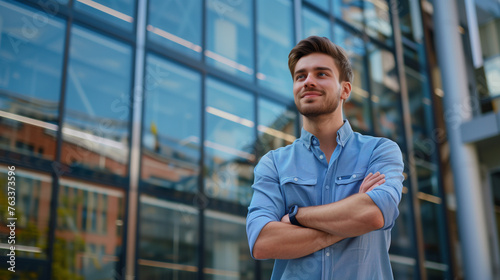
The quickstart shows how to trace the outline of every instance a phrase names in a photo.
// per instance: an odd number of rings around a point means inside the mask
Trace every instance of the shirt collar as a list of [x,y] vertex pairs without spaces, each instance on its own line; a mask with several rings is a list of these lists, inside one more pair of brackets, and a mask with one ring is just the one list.
[[[336,139],[338,144],[345,146],[345,145],[353,134],[353,131],[348,120],[346,119],[345,118],[344,123],[341,127],[337,132],[337,137]],[[301,133],[300,141],[305,145],[307,149],[310,149],[311,145],[313,145],[313,141],[317,138],[314,135],[302,128]]]

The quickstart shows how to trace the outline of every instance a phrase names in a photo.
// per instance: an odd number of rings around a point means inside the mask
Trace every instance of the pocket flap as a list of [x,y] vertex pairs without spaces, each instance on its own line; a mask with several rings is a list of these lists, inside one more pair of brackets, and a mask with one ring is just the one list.
[[349,175],[337,176],[335,179],[335,183],[340,185],[353,183],[354,182],[364,179],[364,173],[354,173]]
[[301,185],[309,185],[313,186],[316,185],[317,181],[317,179],[315,178],[304,179],[299,177],[286,177],[281,180],[281,184],[291,183]]

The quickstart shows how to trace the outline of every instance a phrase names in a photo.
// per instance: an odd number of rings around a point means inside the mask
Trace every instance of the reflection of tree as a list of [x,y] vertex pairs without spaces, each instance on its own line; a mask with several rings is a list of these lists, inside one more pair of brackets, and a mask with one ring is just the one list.
[[76,236],[72,241],[61,238],[55,238],[52,270],[53,280],[65,280],[69,279],[78,280],[84,280],[83,276],[79,275],[75,268],[77,260],[77,255],[85,250],[85,244],[84,240],[80,237]]

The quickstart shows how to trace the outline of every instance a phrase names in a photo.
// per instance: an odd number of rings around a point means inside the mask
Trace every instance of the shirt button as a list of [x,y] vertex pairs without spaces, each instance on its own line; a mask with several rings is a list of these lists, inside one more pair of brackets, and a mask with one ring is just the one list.
[[298,178],[296,177],[293,179],[296,183],[298,180]]
[[356,177],[355,173],[353,176],[352,174],[352,178],[356,178]]
[[321,155],[319,157],[320,159],[324,159],[322,158],[325,156]]
[[330,256],[330,252],[326,252],[326,256],[329,257]]
[[324,187],[327,189],[331,188],[327,185]]
[[341,177],[338,177],[338,180],[341,180]]

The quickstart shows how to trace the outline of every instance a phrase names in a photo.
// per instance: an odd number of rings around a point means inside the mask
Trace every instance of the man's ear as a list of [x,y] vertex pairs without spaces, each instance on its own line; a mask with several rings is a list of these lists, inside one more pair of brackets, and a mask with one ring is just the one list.
[[347,100],[349,97],[351,93],[352,87],[351,83],[346,81],[343,81],[341,84],[342,89],[341,90],[341,94],[340,98],[343,100]]

